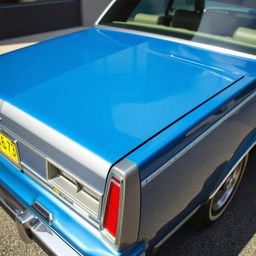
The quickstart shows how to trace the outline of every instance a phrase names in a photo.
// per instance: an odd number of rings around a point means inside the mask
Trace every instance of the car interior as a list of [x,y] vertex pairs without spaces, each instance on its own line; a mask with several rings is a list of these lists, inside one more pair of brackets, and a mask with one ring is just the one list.
[[141,27],[149,29],[155,29],[163,31],[167,34],[172,35],[193,41],[197,41],[205,43],[215,41],[220,45],[224,43],[234,45],[245,47],[249,47],[254,53],[256,48],[256,2],[255,5],[255,9],[251,8],[219,8],[221,9],[213,8],[205,8],[205,1],[195,1],[194,9],[189,8],[183,9],[174,8],[174,4],[175,0],[170,0],[165,10],[161,13],[154,14],[144,13],[136,13],[129,17],[128,21],[114,21],[113,24],[132,26],[139,28]]

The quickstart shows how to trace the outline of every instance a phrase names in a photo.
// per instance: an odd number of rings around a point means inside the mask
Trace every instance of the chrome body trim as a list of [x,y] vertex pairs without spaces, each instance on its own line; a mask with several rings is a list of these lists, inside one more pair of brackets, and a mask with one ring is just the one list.
[[49,145],[59,150],[66,155],[68,155],[72,159],[91,170],[104,179],[106,174],[110,168],[111,164],[92,152],[62,134],[43,123],[19,109],[5,101],[2,106],[1,114],[8,117],[8,118],[28,131],[32,134],[35,134]]
[[[60,195],[62,192],[68,198],[69,198],[72,203],[72,206],[76,205],[82,208],[82,210],[88,212],[88,214],[92,216],[97,219],[99,219],[100,212],[102,199],[102,194],[97,191],[84,182],[80,181],[81,180],[77,177],[73,175],[64,168],[57,163],[47,158],[46,165],[46,173],[47,181],[54,189],[58,189],[61,193],[57,195]],[[66,173],[80,184],[82,184],[84,188],[84,192],[88,196],[86,202],[86,203],[79,200],[79,193],[78,189],[75,193],[70,193],[67,188],[64,184],[61,185],[55,180],[60,178],[61,177],[57,177],[53,178],[49,177],[49,164],[51,164],[56,167],[63,172]],[[95,201],[97,201],[97,206],[95,205]]]
[[[6,127],[4,122],[0,123],[0,129],[9,137],[17,141],[21,147],[21,144],[29,149],[40,157],[45,161],[44,166],[44,175],[38,173],[34,166],[31,166],[27,163],[20,159],[20,166],[18,166],[11,161],[4,155],[4,158],[21,170],[45,188],[78,213],[88,221],[95,227],[99,230],[99,216],[101,208],[102,197],[102,193],[91,186],[85,181],[80,179],[77,175],[73,175],[71,171],[63,167],[55,161],[51,159],[44,153],[39,150],[33,146],[24,139],[19,136],[8,127]],[[60,194],[55,193],[53,184],[47,179],[47,165],[48,161],[53,163],[75,178],[79,183],[83,184],[84,188],[92,193],[99,202],[99,206],[97,210],[97,216],[89,210],[87,205],[82,205],[79,202],[69,199],[67,195],[64,197]],[[54,137],[55,130],[52,134],[52,129],[46,126],[35,119],[29,116],[25,113],[5,102],[4,105],[6,109],[2,111],[5,121],[5,116],[6,116],[15,120],[15,122],[22,122],[22,118],[24,123],[28,122],[28,126],[35,130],[34,131],[35,134],[40,128],[42,129],[46,128],[45,132],[46,132],[45,136],[50,134]],[[81,157],[82,157],[83,151],[82,147],[78,145],[80,148]],[[95,165],[99,164],[95,158]],[[66,148],[68,151],[68,144],[66,144]],[[25,125],[20,124],[26,129]],[[76,146],[74,142],[72,146]],[[40,134],[44,132],[43,129]],[[65,141],[68,143],[69,139]],[[15,117],[15,113],[17,114]]]
[[20,237],[23,242],[28,243],[32,242],[32,239],[29,233],[30,231],[31,226],[37,221],[37,218],[29,212],[27,210],[22,213],[17,215],[15,218],[16,226]]
[[51,183],[49,175],[49,167],[48,163],[50,163],[52,164],[64,172],[68,173],[69,175],[83,185],[87,190],[88,191],[90,191],[91,195],[97,199],[97,200],[101,201],[102,193],[100,193],[95,189],[79,179],[80,178],[76,176],[71,173],[67,170],[51,159],[50,158],[46,158],[46,176],[49,182],[50,183]]
[[[19,136],[12,131],[5,127],[0,123],[0,131],[3,130],[9,136],[10,136],[16,140],[21,143],[32,151],[36,154],[41,157],[45,160],[45,167],[46,173],[48,168],[48,167],[47,163],[50,162],[62,169],[66,172],[71,176],[78,180],[81,183],[90,190],[94,192],[101,200],[102,196],[102,193],[97,190],[93,187],[86,183],[77,176],[72,174],[67,169],[63,167],[58,163],[50,158],[46,155],[31,145],[29,143]],[[34,170],[21,160],[20,166],[21,170],[23,167],[27,169],[34,177],[35,175],[37,179],[38,178],[46,184],[50,184],[44,177],[41,176]],[[47,172],[46,174],[45,178],[46,178],[47,178]],[[16,165],[13,166],[17,167]]]
[[[139,229],[140,215],[140,185],[138,168],[135,164],[128,160],[124,159],[111,168],[108,178],[105,192],[104,197],[101,218],[101,224],[102,234],[105,239],[116,249],[121,250],[125,248],[129,245],[133,244],[137,242]],[[115,239],[105,228],[103,224],[110,186],[112,177],[116,177],[122,183],[118,184],[121,188],[120,206],[119,210],[118,219],[117,235]]]
[[99,229],[100,225],[99,224],[99,220],[97,219],[93,216],[87,211],[79,205],[72,203],[74,204],[69,203],[69,201],[63,199],[59,194],[55,193],[54,192],[54,187],[50,183],[45,180],[40,176],[32,169],[25,164],[21,162],[22,166],[22,171],[33,179],[46,189],[55,195],[56,197],[67,205],[74,210],[79,214],[91,224],[98,229]]
[[[181,227],[198,211],[201,206],[200,204],[199,206],[180,223],[165,237],[154,247],[153,251],[153,255],[156,255],[156,253],[159,247],[169,239],[177,230]],[[229,176],[232,173],[242,160],[242,159],[246,157],[252,149],[252,148],[256,146],[256,142],[255,142],[247,149],[245,153],[241,156],[233,167],[228,173],[223,180],[210,196],[209,199],[209,200],[213,198]],[[245,166],[246,164],[248,159],[246,159],[246,161]]]
[[[2,106],[4,102],[1,98],[0,100],[0,114],[1,112]],[[0,122],[2,120],[1,116],[0,118]]]
[[99,25],[98,24],[105,15],[114,4],[117,0],[112,0],[103,11],[97,20],[96,19],[95,25]]
[[33,210],[38,213],[41,217],[51,225],[53,220],[53,214],[46,209],[42,204],[37,201],[35,201],[32,205]]
[[38,219],[34,214],[27,209],[11,195],[11,194],[1,187],[0,188],[0,204],[12,218],[16,220],[17,227],[23,241],[29,242],[31,238],[36,241],[48,254],[58,256],[64,255],[75,256],[79,256],[80,254],[61,238],[45,224]]
[[201,206],[201,205],[199,206],[195,209],[183,220],[173,229],[159,242],[154,246],[152,253],[154,255],[156,255],[157,251],[162,244],[164,243],[177,231],[194,215],[199,209]]
[[224,54],[240,57],[249,59],[254,60],[256,60],[256,55],[244,53],[234,50],[217,46],[210,45],[202,43],[190,41],[170,36],[161,35],[153,33],[141,31],[133,29],[118,28],[110,26],[96,24],[96,27],[104,29],[108,29],[116,31],[126,32],[127,33],[145,36],[164,40],[182,44],[207,50],[208,50],[219,53]]
[[[73,209],[78,213],[95,227],[99,229],[99,221],[96,217],[91,215],[89,211],[84,210],[84,207],[82,207],[78,204],[74,203],[75,204],[71,204],[66,200],[65,200],[59,195],[55,193],[54,192],[54,188],[52,184],[43,177],[41,176],[33,169],[25,163],[21,161],[20,164],[20,170],[21,170],[27,175],[37,182],[46,189],[52,193],[67,205]],[[44,154],[38,151],[32,146],[26,142],[21,138],[8,129],[0,125],[0,129],[4,130],[9,135],[25,145],[26,146],[46,160],[48,160],[49,160]],[[91,190],[95,191],[95,193],[97,193],[99,197],[99,211],[100,213],[102,198],[102,194],[95,190],[87,184],[81,181],[81,183],[82,183]],[[17,166],[10,161],[9,162],[12,163],[17,169]],[[4,157],[8,162],[8,160],[4,155]],[[47,165],[47,161],[46,161],[46,165]],[[78,179],[77,176],[76,179]]]
[[53,187],[48,185],[51,185],[39,175],[31,168],[24,163],[22,162],[21,161],[22,171],[36,181],[45,188],[48,189],[48,190],[53,188]]
[[209,134],[235,113],[252,99],[256,96],[256,91],[248,97],[237,106],[228,113],[222,118],[213,125],[207,130],[203,133],[191,143],[182,150],[176,154],[176,155],[164,164],[154,172],[141,182],[142,188],[159,175],[167,168],[180,158],[187,152],[201,141]]

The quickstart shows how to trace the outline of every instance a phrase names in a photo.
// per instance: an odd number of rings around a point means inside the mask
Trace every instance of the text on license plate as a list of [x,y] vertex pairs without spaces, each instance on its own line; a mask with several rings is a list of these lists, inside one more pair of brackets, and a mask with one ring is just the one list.
[[4,153],[6,155],[12,160],[16,163],[19,164],[19,160],[18,151],[16,144],[10,139],[7,136],[0,132],[0,151]]

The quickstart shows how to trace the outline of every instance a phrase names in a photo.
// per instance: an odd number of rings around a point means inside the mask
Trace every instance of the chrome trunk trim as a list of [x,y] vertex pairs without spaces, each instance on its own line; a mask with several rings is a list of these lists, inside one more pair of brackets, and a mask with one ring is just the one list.
[[[104,179],[105,179],[111,164],[97,155],[71,139],[60,133],[56,130],[45,124],[35,118],[12,105],[5,101],[2,106],[1,112],[3,119],[3,126],[7,126],[9,129],[13,130],[10,126],[5,125],[4,120],[8,119],[12,122],[12,126],[17,126],[16,130],[23,128],[29,136],[34,136],[39,139],[46,144],[48,148],[50,147],[56,150],[57,149],[62,154],[69,157],[71,159],[82,166],[86,171],[86,169]],[[45,154],[50,155],[46,151]],[[46,149],[49,151],[51,149]]]
[[[29,149],[32,153],[37,155],[44,160],[44,168],[45,175],[41,176],[38,172],[38,169],[33,168],[35,167],[30,166],[21,159],[20,166],[20,170],[37,182],[46,189],[52,193],[63,202],[92,224],[95,228],[99,229],[99,217],[101,205],[103,194],[101,193],[93,187],[83,181],[77,177],[74,176],[77,180],[83,184],[86,189],[94,192],[99,203],[96,215],[91,213],[91,212],[87,205],[81,206],[81,203],[72,202],[71,204],[69,201],[63,199],[63,197],[56,193],[54,189],[55,188],[54,184],[47,179],[47,167],[48,161],[52,162],[59,165],[52,160],[51,160],[45,155],[41,152],[36,149],[23,139],[21,138],[12,131],[8,129],[0,124],[0,130],[2,129],[9,136],[16,139],[20,145],[22,144]],[[9,159],[4,157],[4,159],[10,162],[17,168],[17,166],[12,163]],[[69,170],[65,169],[65,172],[69,173]],[[72,173],[69,174],[72,176]]]

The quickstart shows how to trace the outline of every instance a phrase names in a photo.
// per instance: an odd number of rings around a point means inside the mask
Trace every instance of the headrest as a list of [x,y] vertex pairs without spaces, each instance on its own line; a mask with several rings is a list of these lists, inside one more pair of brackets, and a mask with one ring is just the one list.
[[163,18],[162,16],[146,14],[144,14],[140,13],[136,15],[134,19],[134,22],[142,23],[153,24],[163,24]]
[[234,40],[250,44],[255,45],[256,45],[256,30],[243,27],[239,27],[235,32],[233,36],[233,38]]
[[172,27],[175,27],[182,28],[190,30],[197,31],[198,28],[200,24],[202,16],[202,13],[197,12],[193,11],[183,10],[177,10],[174,15],[172,19]]

